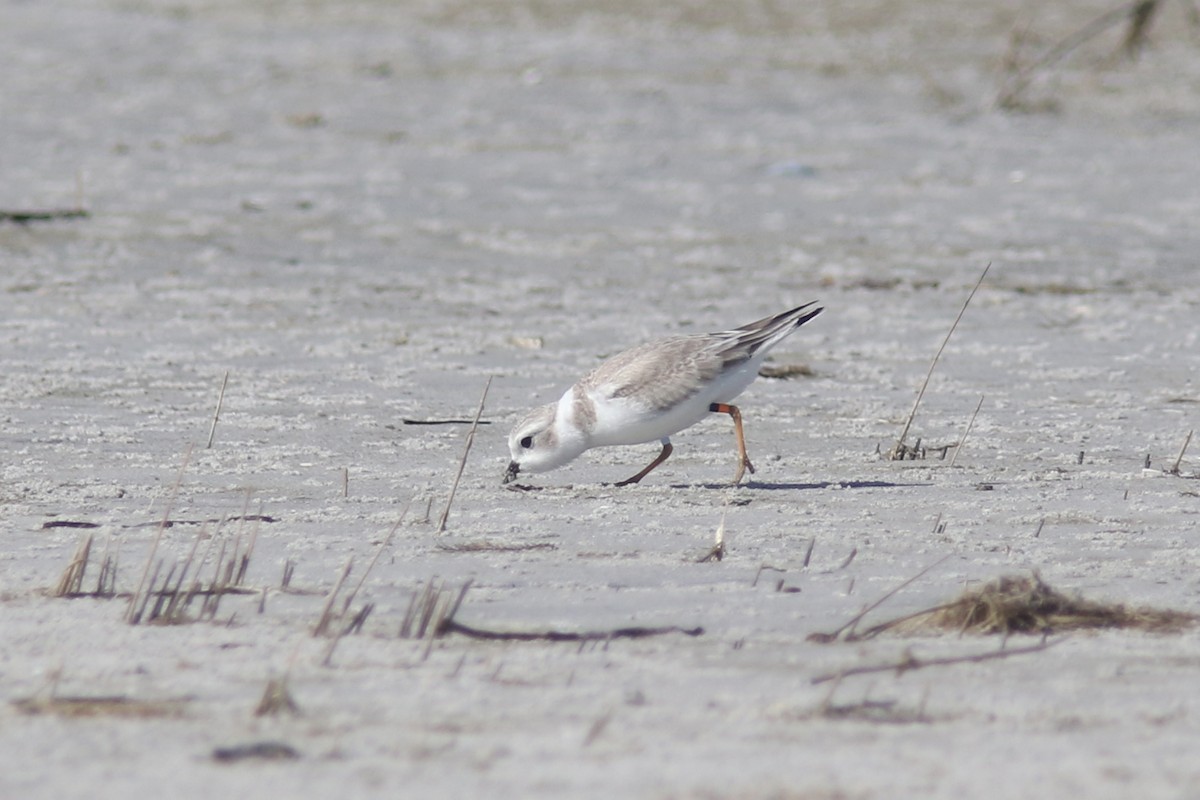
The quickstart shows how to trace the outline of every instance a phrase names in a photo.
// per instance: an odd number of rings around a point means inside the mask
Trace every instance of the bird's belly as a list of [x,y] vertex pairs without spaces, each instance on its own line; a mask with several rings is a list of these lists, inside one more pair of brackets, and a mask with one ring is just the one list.
[[600,398],[594,397],[596,420],[590,439],[590,446],[630,445],[660,440],[695,424],[710,413],[709,406],[715,402],[726,403],[737,397],[757,376],[757,365],[751,361],[724,374],[681,402],[668,408],[656,410],[630,397]]
[[590,446],[628,445],[660,440],[694,424],[708,414],[709,401],[694,397],[685,402],[658,412],[624,398],[609,399],[603,406],[597,406],[596,425],[590,438]]

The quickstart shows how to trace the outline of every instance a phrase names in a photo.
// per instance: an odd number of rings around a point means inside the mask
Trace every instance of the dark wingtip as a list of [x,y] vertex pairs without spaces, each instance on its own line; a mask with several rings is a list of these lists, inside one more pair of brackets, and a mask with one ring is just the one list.
[[[795,323],[795,327],[800,327],[824,311],[824,307],[819,307],[797,318]],[[790,313],[795,313],[811,306],[818,301],[813,301],[793,309]]]
[[[771,328],[786,323],[788,319],[793,317],[813,305],[818,301],[811,301],[787,311],[772,315],[736,328],[735,331],[759,331]],[[824,308],[818,308],[798,318],[793,326],[798,327],[822,312]]]

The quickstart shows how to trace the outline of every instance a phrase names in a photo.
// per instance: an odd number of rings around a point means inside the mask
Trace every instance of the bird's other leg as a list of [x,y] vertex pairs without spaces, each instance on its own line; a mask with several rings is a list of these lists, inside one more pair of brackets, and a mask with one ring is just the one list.
[[673,447],[668,438],[664,437],[662,440],[662,449],[658,456],[646,467],[635,475],[614,485],[620,487],[638,483],[643,478],[667,459],[673,451]]
[[740,482],[746,470],[753,474],[755,470],[748,456],[746,449],[741,414],[737,406],[721,403],[712,403],[709,407],[710,412],[717,413],[724,413],[730,415],[733,421],[739,459],[736,473],[732,482],[735,486]]

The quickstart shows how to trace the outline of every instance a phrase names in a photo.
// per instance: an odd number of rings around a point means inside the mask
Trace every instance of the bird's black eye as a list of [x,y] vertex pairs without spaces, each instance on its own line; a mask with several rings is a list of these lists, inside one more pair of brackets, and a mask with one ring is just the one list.
[[522,448],[527,449],[531,448],[533,444],[533,440],[531,436],[526,436],[521,439],[519,443]]

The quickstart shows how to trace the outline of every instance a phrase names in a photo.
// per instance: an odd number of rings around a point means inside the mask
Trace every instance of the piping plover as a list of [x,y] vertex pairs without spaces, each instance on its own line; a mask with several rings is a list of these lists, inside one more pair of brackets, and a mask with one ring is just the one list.
[[740,410],[729,403],[753,382],[768,351],[823,310],[811,303],[723,332],[667,338],[625,350],[596,367],[565,392],[559,400],[532,411],[516,424],[509,436],[511,459],[502,482],[509,483],[521,472],[543,472],[562,466],[592,447],[662,442],[660,454],[637,474],[615,485],[622,486],[638,482],[668,458],[673,449],[669,437],[701,420],[708,413],[728,413],[733,421],[739,458],[733,484],[741,481],[745,470],[755,471],[746,453]]

